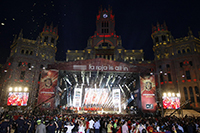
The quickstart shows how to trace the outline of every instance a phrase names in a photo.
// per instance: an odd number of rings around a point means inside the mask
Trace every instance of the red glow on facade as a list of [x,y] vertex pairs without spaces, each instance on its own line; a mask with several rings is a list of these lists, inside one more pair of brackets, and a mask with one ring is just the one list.
[[38,84],[40,84],[40,81],[38,81]]
[[195,83],[197,80],[198,79],[194,79]]
[[172,84],[172,81],[169,81],[170,84]]
[[10,66],[11,64],[9,61],[8,65]]
[[28,80],[25,81],[28,82]]
[[23,82],[23,80],[20,80],[20,82]]
[[183,84],[185,81],[186,80],[182,80]]
[[164,82],[167,83],[167,81]]
[[100,18],[100,15],[97,15],[97,20],[101,19]]
[[191,82],[191,80],[186,80],[189,82]]
[[99,37],[111,37],[111,35],[99,35]]
[[114,19],[114,15],[111,14],[110,17],[113,21]]
[[164,84],[164,82],[161,82],[161,84]]
[[17,79],[14,80],[17,81]]

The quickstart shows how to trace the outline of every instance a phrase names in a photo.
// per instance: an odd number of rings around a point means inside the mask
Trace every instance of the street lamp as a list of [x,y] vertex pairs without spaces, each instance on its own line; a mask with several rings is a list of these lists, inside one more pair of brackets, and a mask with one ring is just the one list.
[[[164,73],[162,71],[161,69],[159,72],[160,73],[154,73],[154,75],[158,75],[158,79],[159,91],[158,89],[159,94],[158,94],[160,99],[161,109],[161,115],[163,118],[164,114],[163,105],[162,96],[161,87],[160,78],[160,74]],[[152,75],[153,75],[153,73],[149,73]],[[165,95],[166,95],[166,94],[165,93]]]

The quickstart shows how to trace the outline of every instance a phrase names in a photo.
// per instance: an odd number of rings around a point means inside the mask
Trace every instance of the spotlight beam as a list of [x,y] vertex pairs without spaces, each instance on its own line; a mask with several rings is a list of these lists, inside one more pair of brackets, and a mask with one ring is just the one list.
[[123,96],[124,94],[124,98],[126,96],[123,89],[122,88],[120,84],[119,83],[120,91],[121,89]]
[[66,77],[63,79],[65,80],[71,85],[72,85],[68,78]]
[[103,80],[104,75],[101,75],[100,82],[99,83],[99,87],[100,87]]
[[129,92],[130,94],[130,90],[126,84],[125,85],[125,86]]
[[108,84],[111,78],[111,75],[109,75],[106,83],[106,86],[108,86]]

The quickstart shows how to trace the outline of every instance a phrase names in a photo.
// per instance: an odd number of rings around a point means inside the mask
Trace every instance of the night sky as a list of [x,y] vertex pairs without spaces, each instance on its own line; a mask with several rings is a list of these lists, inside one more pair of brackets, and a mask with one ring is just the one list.
[[176,38],[187,36],[188,32],[188,27],[190,27],[196,37],[198,37],[198,31],[200,31],[200,1],[178,0],[134,0],[130,1],[122,0],[29,0],[31,1],[23,0],[0,0],[0,47],[1,45],[0,54],[0,63],[4,63],[9,56],[10,52],[10,48],[15,34],[19,34],[20,30],[23,29],[24,38],[33,39],[35,40],[39,34],[41,32],[45,22],[49,25],[53,22],[54,26],[58,26],[58,31],[59,37],[57,47],[58,49],[56,59],[57,61],[65,60],[65,54],[68,49],[75,50],[75,49],[80,50],[84,49],[87,45],[87,39],[94,34],[96,27],[96,17],[100,6],[107,9],[109,5],[112,7],[113,13],[115,16],[115,26],[116,34],[122,36],[122,44],[125,49],[143,49],[145,53],[145,60],[153,60],[154,57],[152,48],[153,42],[151,38],[152,26],[158,22],[161,24],[165,21],[169,31],[171,31],[172,35]]

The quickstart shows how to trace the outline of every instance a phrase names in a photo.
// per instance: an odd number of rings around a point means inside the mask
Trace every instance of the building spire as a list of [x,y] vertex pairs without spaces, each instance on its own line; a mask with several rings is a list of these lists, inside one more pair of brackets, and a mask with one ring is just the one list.
[[188,30],[188,36],[193,36],[193,34],[189,26],[188,28],[189,32]]
[[21,29],[19,34],[18,39],[24,38],[23,37],[23,32],[22,34],[23,30],[24,29]]

